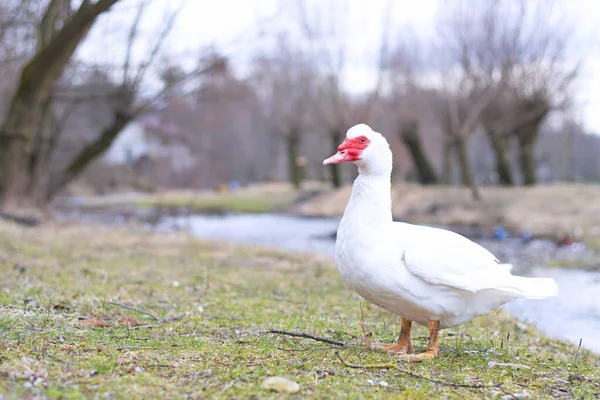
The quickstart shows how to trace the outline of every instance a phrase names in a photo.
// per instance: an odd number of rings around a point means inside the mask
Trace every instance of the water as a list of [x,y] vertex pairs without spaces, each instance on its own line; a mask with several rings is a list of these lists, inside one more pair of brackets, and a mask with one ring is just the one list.
[[334,251],[334,242],[329,235],[337,230],[339,220],[316,218],[301,218],[292,216],[268,214],[234,214],[223,216],[207,216],[199,215],[172,217],[165,218],[158,227],[162,229],[189,229],[196,237],[272,247],[288,250],[305,251],[323,254],[333,257]]
[[[526,271],[515,267],[518,273],[523,275],[553,277],[558,283],[561,290],[558,297],[544,300],[518,300],[506,305],[505,309],[521,320],[533,323],[546,335],[567,340],[577,344],[582,340],[583,347],[600,352],[600,305],[600,272],[590,272],[581,270],[548,268],[531,268]],[[339,221],[334,219],[308,218],[271,214],[251,215],[205,216],[200,215],[173,217],[166,217],[158,225],[158,229],[189,229],[196,237],[275,247],[288,250],[313,252],[333,257],[334,241],[331,235],[337,228]],[[520,242],[500,242],[483,241],[483,245],[488,247],[505,261],[507,257],[518,265],[519,256],[524,261],[531,262],[533,255],[538,255],[534,260],[546,260],[550,257],[563,257],[561,253],[547,249],[548,245],[540,242],[525,245]],[[569,251],[563,251],[568,258]]]

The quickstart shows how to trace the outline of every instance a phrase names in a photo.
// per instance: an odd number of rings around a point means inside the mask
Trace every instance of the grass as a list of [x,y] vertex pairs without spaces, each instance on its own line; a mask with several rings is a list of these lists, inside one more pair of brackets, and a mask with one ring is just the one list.
[[135,206],[174,209],[186,209],[193,212],[206,213],[229,213],[233,212],[256,213],[280,212],[286,209],[301,197],[314,190],[322,190],[322,185],[314,184],[308,185],[304,190],[295,190],[290,184],[278,183],[265,183],[252,185],[230,192],[179,190],[173,190],[148,194],[138,193],[131,195],[121,195],[117,194],[105,197],[98,196],[86,197],[81,207],[104,208],[134,205]]
[[214,194],[187,198],[183,197],[159,198],[153,198],[140,200],[136,204],[140,206],[147,207],[186,208],[199,212],[214,212],[219,213],[232,212],[255,213],[265,213],[278,211],[291,203],[291,196],[279,197],[275,197],[268,195],[250,195],[230,193]]
[[[428,381],[422,377],[462,384],[501,383],[506,391],[517,395],[526,391],[536,398],[592,398],[600,396],[600,366],[598,356],[565,343],[540,336],[535,330],[498,311],[458,328],[443,332],[439,359],[400,366],[416,376],[389,367],[397,362],[393,356],[366,346],[372,340],[393,341],[399,328],[397,318],[365,303],[348,290],[329,261],[299,254],[199,241],[183,233],[151,233],[131,228],[110,228],[92,225],[47,225],[31,230],[0,223],[0,392],[4,398],[282,398],[282,394],[266,390],[260,385],[267,376],[282,376],[297,382],[301,388],[292,398],[484,398],[495,390],[453,387]],[[343,341],[349,345],[343,348],[316,341],[266,333],[269,328],[299,331]],[[363,364],[384,363],[388,368],[365,369],[344,367],[335,354],[337,350],[348,363]],[[421,327],[413,331],[415,347],[421,352],[426,344],[426,331]],[[133,307],[145,314],[121,306]]]
[[[468,190],[464,188],[445,186],[422,186],[414,184],[397,183],[392,190],[393,212],[396,217],[407,221],[424,224],[494,227],[499,225],[517,231],[528,230],[535,235],[558,238],[567,235],[582,240],[600,250],[600,185],[570,184],[559,184],[509,188],[497,187],[481,187],[481,194],[483,199],[480,203],[473,201]],[[341,216],[351,192],[351,187],[345,187],[337,191],[322,195],[295,208],[296,212],[304,215]]]

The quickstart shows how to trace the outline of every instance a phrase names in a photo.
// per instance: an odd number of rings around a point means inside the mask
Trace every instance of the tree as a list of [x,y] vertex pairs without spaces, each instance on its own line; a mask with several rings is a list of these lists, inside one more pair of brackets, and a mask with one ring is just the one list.
[[403,38],[409,37],[407,41],[402,41],[396,45],[390,55],[386,56],[385,65],[387,71],[386,78],[386,85],[389,91],[388,99],[391,106],[390,112],[393,116],[395,129],[399,137],[408,150],[410,155],[420,183],[425,185],[438,183],[439,179],[432,163],[426,152],[420,131],[421,127],[418,113],[425,108],[420,95],[424,90],[419,86],[417,77],[419,70],[423,68],[422,58],[417,40],[409,34],[399,34]]
[[304,175],[304,167],[300,151],[301,141],[311,128],[312,104],[314,97],[313,93],[316,75],[312,63],[300,49],[293,47],[287,35],[279,35],[278,44],[273,54],[261,56],[255,61],[253,77],[255,88],[261,101],[262,111],[268,126],[274,137],[283,139],[286,150],[289,179],[296,188],[300,188]]
[[[0,142],[8,143],[0,151],[0,196],[4,202],[11,195],[17,195],[41,205],[49,201],[70,182],[83,172],[89,164],[103,154],[129,123],[153,107],[165,94],[166,90],[159,90],[152,94],[141,95],[144,79],[155,60],[167,35],[170,31],[180,8],[168,13],[152,39],[141,45],[139,39],[141,21],[151,0],[140,0],[126,38],[126,50],[118,74],[111,70],[100,85],[88,87],[88,92],[70,83],[69,74],[77,74],[81,61],[72,59],[74,52],[87,35],[96,19],[114,5],[118,0],[83,1],[77,8],[72,8],[72,2],[63,0],[50,0],[37,25],[38,33],[35,54],[26,64],[21,73],[21,79],[15,91],[4,123],[0,129]],[[80,109],[80,105],[91,101],[106,105],[109,110],[110,118],[102,126],[88,125],[85,130],[98,129],[95,135],[68,155],[68,159],[57,169],[49,168],[54,153],[61,140],[62,132],[69,117]],[[133,46],[145,48],[147,52],[141,56],[134,57]],[[95,66],[85,65],[84,70],[98,71],[97,77],[104,74]],[[20,182],[20,187],[15,188],[15,182]]]
[[197,124],[194,128],[196,133],[190,141],[194,151],[199,155],[198,162],[204,165],[198,168],[208,175],[205,182],[210,182],[214,185],[235,180],[241,183],[268,178],[268,173],[263,166],[268,165],[273,152],[271,151],[272,141],[266,135],[261,116],[260,102],[250,82],[235,75],[228,58],[218,51],[213,50],[201,60],[200,66],[199,85],[194,93],[195,101],[192,106],[197,116]]
[[541,124],[552,111],[562,110],[569,101],[569,89],[578,73],[578,65],[571,60],[574,54],[571,48],[574,28],[562,18],[553,1],[543,2],[533,2],[525,0],[485,0],[476,3],[464,1],[458,2],[455,15],[463,15],[469,18],[455,18],[449,26],[454,27],[452,39],[466,50],[463,63],[479,75],[479,85],[488,88],[498,84],[493,77],[501,77],[501,87],[497,87],[497,94],[485,106],[480,118],[496,158],[496,168],[500,184],[511,185],[514,181],[512,170],[506,154],[511,138],[516,138],[519,150],[519,164],[524,183],[528,185],[535,184],[536,176],[535,148]]
[[[320,72],[314,93],[313,103],[316,116],[323,126],[332,153],[337,152],[337,148],[342,141],[348,128],[357,123],[368,123],[379,97],[383,79],[384,60],[387,53],[387,40],[391,2],[389,2],[384,17],[380,44],[377,54],[364,54],[365,59],[372,58],[376,60],[377,77],[374,86],[361,96],[353,96],[348,90],[348,83],[344,78],[348,64],[348,55],[350,48],[347,35],[347,25],[350,20],[346,1],[329,0],[318,5],[312,4],[309,12],[303,1],[297,1],[300,27],[308,47],[311,58],[315,63],[316,70]],[[333,164],[327,169],[331,171],[331,180],[334,187],[342,187],[343,179],[340,164]]]
[[503,66],[490,65],[487,57],[481,57],[479,43],[485,41],[487,24],[477,22],[484,21],[486,17],[481,8],[467,1],[450,3],[449,9],[443,8],[438,18],[438,26],[440,31],[438,47],[441,54],[442,70],[442,84],[440,108],[440,120],[448,137],[446,145],[454,149],[462,176],[463,184],[471,188],[473,198],[477,200],[480,198],[470,161],[468,148],[470,138],[479,124],[482,113],[504,87],[505,73]]
[[0,201],[5,202],[13,190],[19,190],[14,186],[19,178],[27,179],[26,166],[31,154],[31,148],[44,118],[44,112],[51,97],[52,85],[62,73],[75,51],[99,16],[110,9],[119,0],[82,1],[78,8],[71,8],[71,2],[67,0],[49,0],[38,26],[39,35],[37,39],[36,52],[21,70],[19,82],[12,96],[7,113],[0,127]]
[[419,182],[424,185],[433,184],[438,183],[438,177],[424,149],[419,132],[419,125],[417,120],[411,119],[404,123],[401,127],[400,135],[404,143],[409,150],[415,167],[419,177]]

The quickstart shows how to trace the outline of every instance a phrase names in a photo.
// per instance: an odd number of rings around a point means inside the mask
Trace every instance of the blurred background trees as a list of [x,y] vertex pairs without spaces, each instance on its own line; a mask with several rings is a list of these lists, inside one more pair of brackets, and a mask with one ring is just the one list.
[[[600,181],[600,137],[585,130],[576,98],[585,52],[578,52],[574,24],[561,17],[560,4],[551,1],[497,0],[439,2],[433,38],[423,37],[390,20],[391,0],[381,16],[348,1],[278,1],[278,13],[268,22],[257,23],[258,35],[244,34],[234,52],[205,42],[183,54],[171,51],[170,35],[185,4],[170,3],[157,17],[151,10],[162,5],[153,0],[6,0],[0,6],[0,200],[45,205],[69,188],[86,187],[98,192],[122,189],[145,190],[179,187],[205,189],[224,184],[284,180],[300,188],[305,180],[329,181],[335,188],[349,182],[354,171],[341,166],[325,169],[320,162],[335,151],[350,126],[364,121],[387,136],[395,156],[395,179],[405,179],[427,184],[462,184],[478,199],[478,185],[527,185],[558,180]],[[369,21],[378,27],[379,44],[359,42],[361,26]],[[103,43],[103,32],[111,32],[112,44]],[[368,75],[359,86],[355,77]]]

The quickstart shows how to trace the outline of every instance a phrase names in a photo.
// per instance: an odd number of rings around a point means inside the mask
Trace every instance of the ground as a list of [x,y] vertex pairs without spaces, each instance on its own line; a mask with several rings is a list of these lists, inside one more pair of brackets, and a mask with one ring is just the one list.
[[[279,398],[283,395],[261,387],[265,377],[282,376],[300,384],[300,390],[290,398],[483,398],[499,392],[517,396],[526,392],[535,398],[592,398],[600,396],[600,362],[598,356],[561,341],[545,338],[532,328],[499,311],[442,334],[440,358],[415,364],[398,363],[394,356],[368,347],[369,341],[394,341],[398,328],[398,318],[365,303],[346,288],[330,261],[302,254],[200,241],[184,233],[154,233],[131,227],[111,228],[95,225],[60,225],[48,223],[36,228],[24,228],[0,222],[0,357],[0,392],[4,399],[25,398]],[[308,339],[268,333],[270,328],[298,331],[345,342],[343,347]],[[425,328],[413,330],[417,352],[426,346]],[[349,364],[385,364],[377,368],[351,368],[342,364],[336,352]],[[456,387],[448,384],[498,385],[502,388]]]

